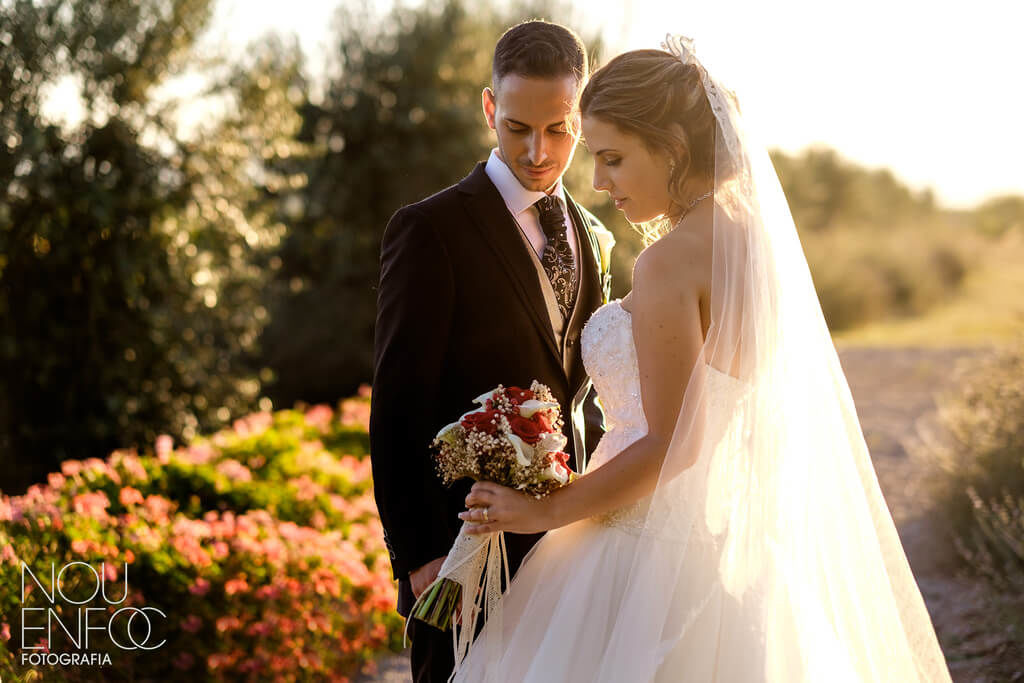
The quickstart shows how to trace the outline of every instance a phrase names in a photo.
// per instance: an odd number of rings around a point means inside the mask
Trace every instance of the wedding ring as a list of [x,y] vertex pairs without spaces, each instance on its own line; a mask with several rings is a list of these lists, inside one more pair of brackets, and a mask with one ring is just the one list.
[[486,507],[482,507],[483,519],[485,523],[489,522],[489,507],[485,506]]

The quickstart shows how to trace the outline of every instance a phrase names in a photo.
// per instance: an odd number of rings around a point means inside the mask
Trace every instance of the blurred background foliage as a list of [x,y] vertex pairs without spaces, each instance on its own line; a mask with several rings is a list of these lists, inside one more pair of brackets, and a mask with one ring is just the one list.
[[[241,60],[208,55],[196,46],[211,17],[212,0],[0,1],[0,356],[0,488],[11,493],[41,479],[62,461],[152,442],[159,432],[185,439],[214,430],[246,412],[309,402],[334,402],[370,380],[379,245],[386,221],[396,209],[459,181],[488,153],[493,141],[480,113],[480,89],[488,83],[492,46],[505,27],[530,15],[574,24],[568,5],[516,5],[499,10],[454,0],[384,11],[374,2],[341,3],[324,83],[312,83],[302,53],[284,38],[269,36],[255,42]],[[1024,197],[1001,197],[970,211],[943,209],[928,192],[913,192],[890,173],[852,165],[828,149],[813,149],[797,154],[773,153],[831,328],[837,332],[933,310],[955,297],[992,250],[1002,249],[1024,231]],[[641,239],[590,183],[592,162],[582,144],[566,179],[567,187],[615,232],[614,296],[626,294]],[[82,115],[75,121],[45,112],[50,92],[69,83],[80,93]],[[182,132],[178,113],[202,100],[211,112],[193,132]],[[205,83],[200,94],[176,95],[170,82],[195,74]],[[597,36],[583,36],[598,64],[606,58]]]
[[[254,407],[260,392],[257,340],[268,316],[262,298],[272,255],[286,231],[252,179],[263,149],[287,149],[300,121],[294,103],[282,95],[297,76],[298,57],[280,47],[255,64],[227,64],[198,59],[191,49],[210,17],[210,1],[73,2],[43,1],[4,3],[0,19],[0,173],[4,186],[0,201],[0,438],[4,489],[19,488],[55,468],[62,459],[105,453],[122,444],[149,442],[161,431],[188,437]],[[233,100],[233,106],[202,136],[189,140],[178,135],[173,117],[181,102],[157,98],[161,85],[186,69],[201,69],[210,76],[210,91]],[[66,126],[43,114],[48,90],[69,81],[80,91],[81,121]]]
[[938,524],[957,550],[960,572],[980,580],[990,616],[982,633],[1002,632],[1004,643],[995,638],[988,646],[999,655],[991,680],[1018,680],[1024,661],[1024,334],[1005,346],[962,361],[955,370],[958,390],[939,397],[938,423],[921,429],[922,438],[915,448],[915,455],[930,466],[927,478]]

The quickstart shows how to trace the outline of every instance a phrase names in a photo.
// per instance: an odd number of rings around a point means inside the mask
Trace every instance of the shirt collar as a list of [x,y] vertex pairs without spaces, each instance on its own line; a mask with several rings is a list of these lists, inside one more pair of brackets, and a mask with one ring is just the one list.
[[[545,196],[544,192],[528,190],[521,185],[518,180],[506,164],[497,154],[497,148],[492,150],[485,167],[485,172],[496,187],[508,209],[515,217],[530,207],[537,201]],[[551,195],[558,198],[561,202],[563,211],[567,210],[561,178],[559,178]]]

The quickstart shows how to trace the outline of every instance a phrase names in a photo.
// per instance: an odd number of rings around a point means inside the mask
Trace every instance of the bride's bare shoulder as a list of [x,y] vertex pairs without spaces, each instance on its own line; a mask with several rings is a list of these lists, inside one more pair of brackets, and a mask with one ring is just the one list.
[[678,229],[654,242],[639,254],[633,268],[633,297],[641,296],[661,299],[666,296],[672,299],[681,296],[686,296],[706,290],[710,283],[713,239],[711,229],[705,230],[703,225],[694,224],[686,230]]

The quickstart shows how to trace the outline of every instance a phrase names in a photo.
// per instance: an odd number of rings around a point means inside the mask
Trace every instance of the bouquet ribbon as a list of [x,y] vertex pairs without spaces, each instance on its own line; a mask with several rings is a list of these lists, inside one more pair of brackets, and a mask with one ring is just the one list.
[[[486,534],[468,534],[464,523],[436,578],[417,599],[410,612],[410,619],[418,618],[442,629],[457,615],[452,628],[455,665],[452,676],[457,673],[475,636],[479,617],[482,613],[485,621],[495,620],[500,613],[496,608],[502,593],[502,575],[507,586],[510,580],[506,545],[503,531]],[[404,643],[408,636],[408,623],[407,619]]]

